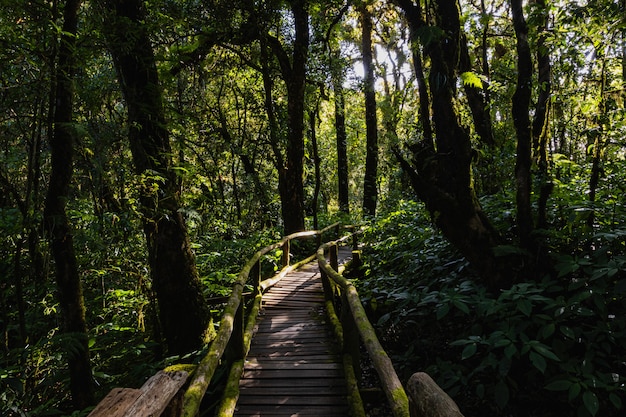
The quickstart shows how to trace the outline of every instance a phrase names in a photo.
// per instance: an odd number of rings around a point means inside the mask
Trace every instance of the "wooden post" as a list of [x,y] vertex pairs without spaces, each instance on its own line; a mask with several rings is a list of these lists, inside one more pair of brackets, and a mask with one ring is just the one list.
[[283,253],[282,254],[282,266],[283,268],[289,266],[290,262],[290,240],[288,240],[283,244],[282,249]]
[[353,230],[352,237],[352,247],[353,251],[358,251],[359,244],[358,241],[358,236]]
[[230,362],[244,359],[245,355],[244,338],[244,328],[245,324],[244,315],[244,301],[242,297],[234,317],[233,326],[233,330],[227,345],[225,352],[225,358]]
[[338,271],[338,246],[335,244],[329,247],[329,263],[331,267],[334,271]]
[[259,289],[261,280],[261,276],[260,259],[253,265],[253,266],[250,271],[249,279],[252,284],[254,285],[255,289],[255,293],[260,290]]
[[457,405],[432,379],[427,373],[419,372],[412,375],[407,384],[407,390],[409,398],[410,416],[413,417],[464,417]]

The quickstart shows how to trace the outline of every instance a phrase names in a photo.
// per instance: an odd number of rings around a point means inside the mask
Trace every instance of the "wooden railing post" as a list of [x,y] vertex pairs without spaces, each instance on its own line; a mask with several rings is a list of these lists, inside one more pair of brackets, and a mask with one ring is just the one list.
[[353,232],[355,231],[353,229],[352,231],[352,249],[353,251],[357,251],[359,247],[358,238],[358,234]]
[[[344,338],[343,352],[349,354],[352,359],[352,364],[357,381],[361,378],[360,355],[359,343],[360,339],[359,333],[353,316],[350,310],[349,303],[344,292],[342,290],[342,297],[340,319],[342,325]],[[329,264],[332,269],[337,272],[338,270],[338,246],[336,244],[329,246]]]
[[260,259],[253,265],[253,266],[250,271],[249,279],[252,283],[254,285],[255,291],[255,295],[257,294],[260,289],[261,276]]
[[245,326],[244,313],[244,301],[242,297],[233,320],[233,330],[225,352],[225,356],[228,361],[235,361],[244,359],[245,355],[244,338],[244,330]]
[[338,271],[338,247],[336,244],[329,247],[329,262],[331,267],[334,271]]
[[289,266],[290,262],[290,240],[288,240],[283,244],[282,249],[282,266],[283,268]]

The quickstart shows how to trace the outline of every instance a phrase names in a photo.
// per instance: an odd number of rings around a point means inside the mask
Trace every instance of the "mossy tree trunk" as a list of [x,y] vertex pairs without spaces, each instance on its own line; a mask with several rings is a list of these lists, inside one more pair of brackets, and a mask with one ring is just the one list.
[[61,329],[66,339],[64,344],[67,348],[71,395],[75,408],[82,409],[93,403],[93,381],[91,372],[84,301],[73,240],[73,235],[66,211],[66,204],[70,196],[70,185],[72,181],[75,133],[73,123],[73,77],[76,64],[75,59],[76,38],[80,0],[67,0],[65,4],[63,30],[60,37],[56,75],[55,103],[53,121],[53,130],[50,137],[51,165],[50,181],[44,207],[44,224],[55,264],[55,276],[57,287],[57,292],[62,318]]
[[202,344],[208,321],[208,315],[201,291],[199,278],[185,223],[180,211],[180,198],[179,181],[172,167],[170,140],[165,118],[154,53],[143,23],[145,15],[143,0],[105,0],[107,19],[108,44],[112,54],[128,110],[129,139],[136,173],[140,176],[142,184],[140,201],[143,218],[143,227],[147,243],[151,280],[158,302],[160,322],[170,354],[181,354],[199,348]]
[[[434,5],[434,23],[441,31],[441,36],[434,36],[424,44],[424,50],[430,61],[430,72],[428,78],[431,122],[434,127],[434,139],[425,135],[424,140],[412,147],[412,155],[410,160],[405,159],[400,152],[396,152],[404,169],[410,176],[415,193],[425,204],[435,222],[447,239],[460,250],[491,287],[506,286],[511,273],[494,253],[493,248],[501,243],[501,238],[484,213],[478,201],[473,185],[471,166],[474,153],[472,149],[469,134],[460,122],[457,106],[458,93],[456,87],[459,74],[461,31],[459,6],[457,0],[437,0]],[[428,31],[420,5],[410,0],[394,0],[404,12],[412,32],[413,51],[418,51],[420,47],[418,34],[420,29]],[[421,108],[423,118],[426,109]]]
[[369,2],[365,0],[361,0],[357,4],[359,12],[362,32],[361,45],[361,50],[363,62],[364,78],[363,84],[365,103],[366,147],[366,156],[363,195],[363,211],[365,215],[371,216],[375,216],[378,197],[377,179],[378,165],[378,134],[374,66],[372,44],[372,36],[373,26],[372,17],[369,7]]

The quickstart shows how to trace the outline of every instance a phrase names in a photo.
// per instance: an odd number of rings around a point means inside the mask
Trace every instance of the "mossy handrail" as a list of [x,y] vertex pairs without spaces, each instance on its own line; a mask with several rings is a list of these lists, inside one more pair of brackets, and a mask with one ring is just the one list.
[[[220,323],[219,330],[210,345],[207,353],[197,366],[183,397],[182,410],[182,417],[195,417],[198,413],[203,398],[220,361],[225,354],[230,355],[230,359],[233,363],[231,370],[232,374],[243,368],[243,363],[249,349],[254,322],[259,308],[262,293],[290,271],[305,263],[310,262],[315,259],[315,254],[290,266],[290,242],[295,239],[318,237],[318,246],[321,242],[321,235],[333,229],[338,233],[341,224],[337,222],[319,231],[313,230],[294,233],[286,236],[276,243],[269,245],[258,251],[252,256],[239,273],[234,283],[232,292],[226,304]],[[273,277],[261,282],[260,263],[263,256],[271,251],[282,247],[282,270]],[[242,298],[244,287],[251,277],[255,284],[254,302],[248,315],[248,321],[245,325]],[[238,389],[230,380],[226,389],[236,391],[233,396],[226,396],[217,415],[223,416],[232,415],[238,394]],[[237,336],[233,337],[235,331]]]
[[[338,286],[342,301],[343,312],[347,312],[346,306],[349,307],[349,314],[342,314],[340,337],[344,352],[349,356],[351,351],[358,350],[358,346],[349,346],[355,342],[349,333],[355,334],[354,329],[355,327],[365,346],[373,365],[379,376],[383,390],[393,413],[394,417],[409,417],[409,399],[394,369],[391,361],[381,345],[361,303],[358,293],[352,282],[337,272],[337,246],[350,237],[348,236],[336,241],[323,244],[317,249],[317,259],[324,282],[327,299],[335,297],[330,285]],[[329,251],[329,262],[326,261],[326,251]]]

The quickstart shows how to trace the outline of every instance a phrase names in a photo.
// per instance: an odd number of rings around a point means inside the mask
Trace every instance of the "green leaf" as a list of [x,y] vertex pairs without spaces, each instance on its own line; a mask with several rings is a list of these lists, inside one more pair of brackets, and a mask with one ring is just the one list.
[[574,383],[569,387],[568,394],[568,401],[572,401],[579,396],[581,389],[581,387],[580,383]]
[[539,370],[542,374],[545,373],[545,372],[547,365],[546,361],[544,357],[534,352],[530,352],[529,357],[531,362],[535,368]]
[[530,316],[532,312],[532,303],[530,300],[526,299],[520,299],[517,304],[517,306],[518,310],[522,312],[525,316],[530,317]]
[[561,326],[560,329],[561,333],[565,336],[570,339],[574,339],[575,338],[575,334],[573,330],[570,327],[566,326]]
[[586,408],[592,416],[596,415],[599,409],[599,402],[597,397],[596,394],[591,391],[585,391],[583,395],[583,402]]
[[547,358],[558,362],[560,361],[559,357],[554,354],[548,347],[540,343],[537,343],[532,346],[535,351]]
[[461,359],[464,360],[469,358],[475,354],[477,350],[477,343],[473,343],[468,345],[463,349]]
[[504,350],[505,357],[509,358],[510,360],[517,352],[517,347],[513,344],[509,344]]
[[551,391],[564,391],[570,389],[571,384],[572,385],[571,381],[567,380],[557,380],[552,382],[545,386],[545,389]]
[[461,79],[464,85],[476,88],[483,88],[483,84],[481,79],[480,78],[476,73],[472,72],[464,72],[462,73],[461,74]]
[[550,323],[544,326],[543,326],[540,333],[541,333],[541,337],[545,339],[551,336],[555,331],[556,327],[554,323]]
[[466,314],[469,314],[469,307],[463,302],[459,300],[452,300],[452,302],[456,308],[457,308]]
[[622,408],[622,401],[620,397],[614,393],[612,393],[609,395],[609,399],[615,408],[619,410],[620,409]]
[[447,304],[442,304],[437,310],[437,311],[436,317],[438,321],[447,315],[450,309],[449,305]]
[[496,384],[494,392],[496,405],[502,409],[508,404],[510,394],[509,389],[507,385],[504,381],[500,381]]

